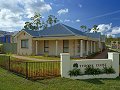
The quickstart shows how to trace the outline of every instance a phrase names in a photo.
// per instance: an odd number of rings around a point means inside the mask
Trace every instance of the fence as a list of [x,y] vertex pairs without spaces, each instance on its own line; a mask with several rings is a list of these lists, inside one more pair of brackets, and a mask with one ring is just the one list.
[[28,79],[40,79],[49,78],[56,77],[60,76],[60,61],[56,60],[38,61],[31,62],[18,60],[10,60],[10,57],[8,56],[0,56],[0,65],[1,67],[6,69],[10,71],[18,74],[24,76],[22,77],[26,77]]
[[2,43],[2,53],[11,53],[16,54],[17,52],[17,44],[15,43]]

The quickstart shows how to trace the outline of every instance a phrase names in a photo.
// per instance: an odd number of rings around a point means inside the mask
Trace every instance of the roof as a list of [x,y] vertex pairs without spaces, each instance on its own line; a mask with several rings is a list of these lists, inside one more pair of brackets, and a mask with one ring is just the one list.
[[45,37],[54,36],[52,37],[57,36],[76,36],[74,35],[86,36],[86,34],[85,33],[81,31],[68,26],[60,23],[58,24],[57,24],[53,26],[49,27],[46,29],[37,31],[29,30],[23,30],[25,31],[31,35],[31,36],[36,37]]
[[86,33],[71,27],[64,24],[58,23],[60,24],[57,24],[53,26],[46,28],[48,29],[41,30],[37,31],[39,30],[34,31],[32,30],[23,30],[25,31],[33,37],[55,37],[70,36],[87,36],[88,37],[100,39],[101,35],[101,33],[100,32],[94,33]]
[[101,37],[101,33],[100,32],[96,32],[94,33],[87,33],[85,34],[89,37],[96,38],[100,38]]

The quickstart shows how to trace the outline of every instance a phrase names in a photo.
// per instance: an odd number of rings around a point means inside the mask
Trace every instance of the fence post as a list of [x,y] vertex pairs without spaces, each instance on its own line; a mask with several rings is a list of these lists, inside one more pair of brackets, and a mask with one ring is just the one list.
[[26,62],[26,79],[28,79],[28,62]]
[[61,58],[61,77],[64,77],[69,78],[70,76],[69,77],[68,73],[70,69],[70,65],[71,67],[70,62],[70,54],[68,53],[62,53],[60,54]]
[[108,59],[112,59],[112,66],[116,73],[116,76],[119,76],[119,53],[113,52],[108,52]]
[[10,72],[10,65],[11,67],[10,63],[11,65],[10,60],[10,56],[8,56],[9,60],[8,62],[9,66],[8,64],[8,69]]

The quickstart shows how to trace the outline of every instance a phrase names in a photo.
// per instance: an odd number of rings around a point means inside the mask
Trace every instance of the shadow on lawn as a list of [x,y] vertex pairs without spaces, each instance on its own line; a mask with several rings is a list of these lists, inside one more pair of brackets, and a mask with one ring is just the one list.
[[105,84],[103,83],[105,80],[109,80],[107,81],[111,80],[120,81],[120,77],[118,77],[114,79],[93,79],[81,80],[79,81],[82,81],[95,84],[100,85],[101,84]]
[[82,81],[95,84],[104,84],[101,79],[89,79],[85,80],[79,80]]

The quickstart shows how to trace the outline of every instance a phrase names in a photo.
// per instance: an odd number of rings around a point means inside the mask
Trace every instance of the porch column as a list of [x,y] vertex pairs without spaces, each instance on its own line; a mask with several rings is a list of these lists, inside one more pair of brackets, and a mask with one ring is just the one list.
[[93,47],[92,44],[92,40],[91,43],[91,54],[93,52],[92,47]]
[[80,47],[80,57],[83,57],[83,40],[81,40]]
[[56,40],[56,57],[58,54],[58,40]]
[[94,42],[94,52],[96,52],[96,42]]
[[86,45],[87,43],[87,51],[86,49],[87,52],[87,56],[89,53],[89,41],[87,41]]
[[38,41],[36,39],[36,45],[35,43],[36,49],[36,56],[38,53]]

